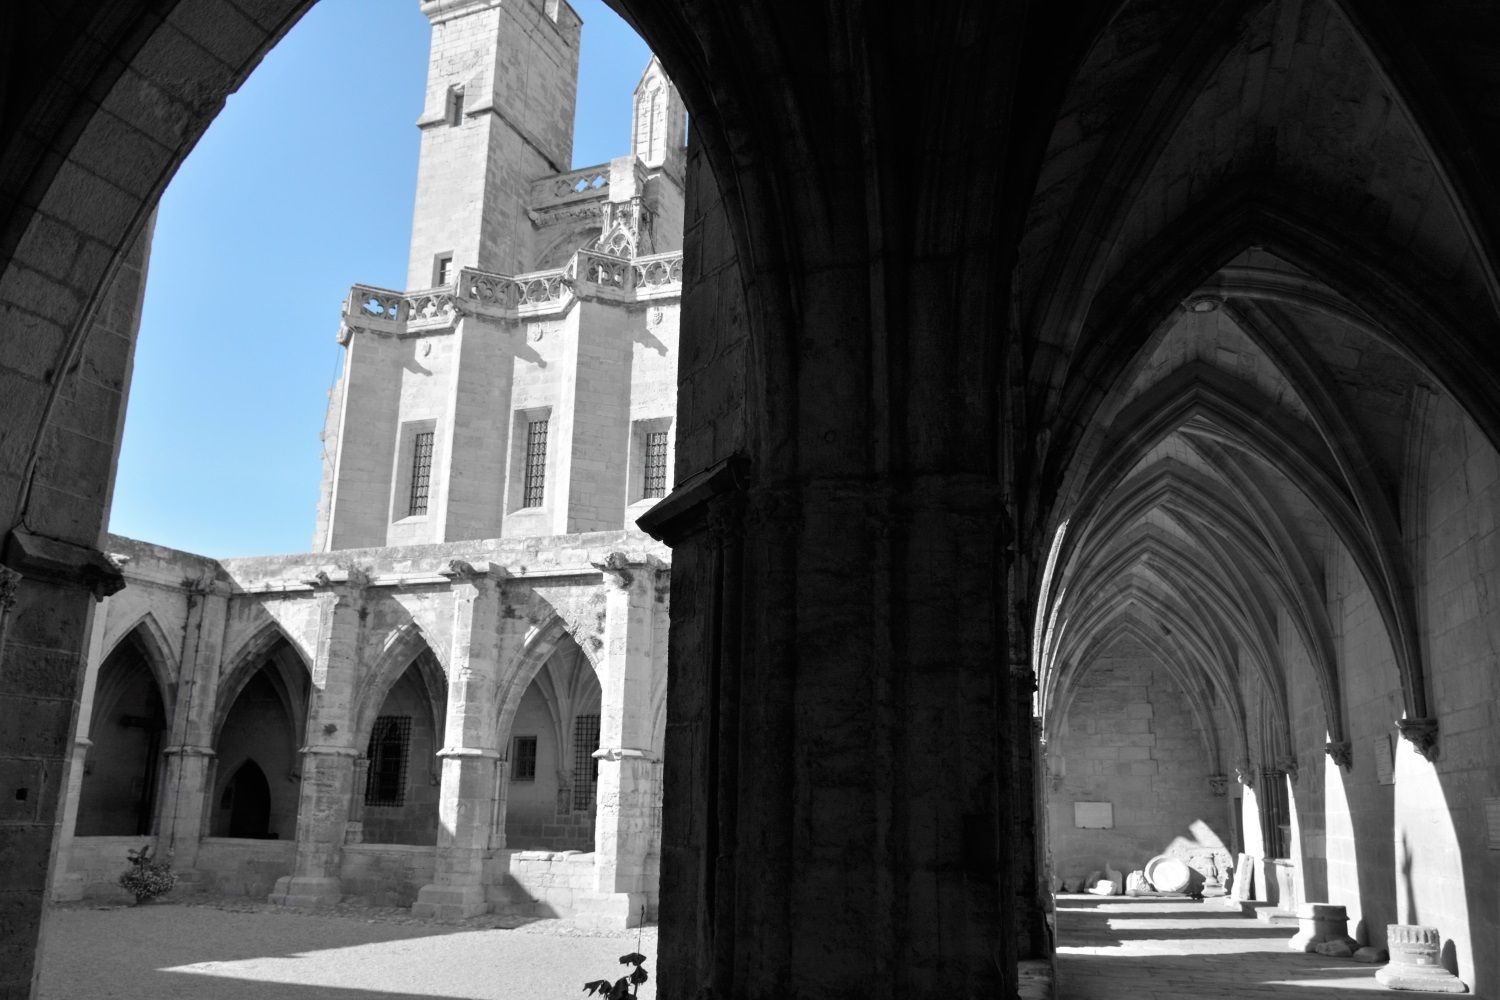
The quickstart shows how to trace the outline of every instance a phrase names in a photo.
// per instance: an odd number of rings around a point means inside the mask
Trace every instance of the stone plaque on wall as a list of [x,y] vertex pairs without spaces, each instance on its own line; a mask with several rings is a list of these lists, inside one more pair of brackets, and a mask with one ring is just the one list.
[[1108,829],[1113,828],[1113,810],[1111,802],[1086,802],[1080,801],[1074,803],[1075,817],[1075,827],[1082,829]]
[[1392,749],[1389,734],[1374,738],[1372,742],[1377,779],[1379,783],[1388,785],[1394,783]]
[[1494,851],[1500,851],[1500,797],[1489,797],[1484,800],[1484,804],[1488,836],[1488,849]]

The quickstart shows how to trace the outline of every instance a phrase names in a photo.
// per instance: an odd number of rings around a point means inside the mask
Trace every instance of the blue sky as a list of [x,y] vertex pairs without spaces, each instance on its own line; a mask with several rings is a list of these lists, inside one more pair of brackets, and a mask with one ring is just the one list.
[[[110,525],[119,534],[215,557],[307,551],[315,525],[327,394],[341,366],[342,350],[335,342],[340,306],[351,283],[399,288],[404,282],[419,139],[414,123],[422,107],[430,29],[415,0],[321,0],[257,68],[188,158],[161,199]],[[570,0],[584,20],[574,166],[587,166],[629,152],[630,95],[650,56],[642,40],[599,0]]]

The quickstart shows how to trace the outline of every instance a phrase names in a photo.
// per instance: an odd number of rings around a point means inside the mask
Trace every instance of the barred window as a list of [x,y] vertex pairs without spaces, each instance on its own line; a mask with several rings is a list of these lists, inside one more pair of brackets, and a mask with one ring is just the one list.
[[526,461],[523,500],[523,507],[538,507],[542,505],[544,497],[548,419],[528,421],[527,429]]
[[378,716],[372,731],[367,754],[370,763],[364,801],[367,806],[398,807],[404,805],[411,730],[411,716]]
[[667,480],[667,443],[668,435],[666,431],[652,431],[647,433],[645,454],[643,492],[644,497],[660,497],[665,495]]
[[413,442],[412,465],[408,516],[427,514],[432,461],[434,431],[425,431],[415,434]]
[[573,808],[580,811],[587,810],[593,805],[597,783],[598,760],[592,754],[599,748],[600,728],[600,715],[591,715],[576,716],[574,734],[574,758]]
[[534,781],[536,776],[537,742],[537,736],[517,736],[514,741],[513,764],[511,772],[511,779],[515,781]]

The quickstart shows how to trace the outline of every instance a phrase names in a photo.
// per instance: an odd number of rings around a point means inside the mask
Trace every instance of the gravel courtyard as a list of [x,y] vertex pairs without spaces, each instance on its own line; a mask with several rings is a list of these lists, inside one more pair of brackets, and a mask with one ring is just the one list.
[[[286,911],[259,904],[171,903],[138,907],[91,907],[82,903],[58,907],[49,916],[43,950],[41,1000],[91,1000],[95,998],[190,998],[206,1000],[352,1000],[580,1000],[585,980],[617,978],[629,970],[617,958],[637,948],[637,932],[587,932],[553,919],[507,928],[490,918],[457,925],[414,920],[400,911],[364,911],[343,907],[329,911]],[[652,980],[640,989],[641,1000],[654,1000],[656,930],[648,926],[640,938]]]

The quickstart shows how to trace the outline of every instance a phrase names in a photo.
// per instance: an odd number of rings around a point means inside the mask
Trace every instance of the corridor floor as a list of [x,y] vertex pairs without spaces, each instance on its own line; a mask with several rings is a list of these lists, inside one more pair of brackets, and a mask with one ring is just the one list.
[[1374,982],[1375,966],[1291,951],[1285,946],[1295,927],[1267,925],[1217,901],[1194,902],[1185,898],[1057,896],[1057,954],[1056,968],[1057,1000],[1199,1000],[1203,998],[1301,998],[1311,1000],[1390,1000],[1394,997],[1429,995],[1393,993]]

